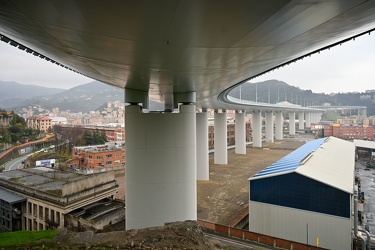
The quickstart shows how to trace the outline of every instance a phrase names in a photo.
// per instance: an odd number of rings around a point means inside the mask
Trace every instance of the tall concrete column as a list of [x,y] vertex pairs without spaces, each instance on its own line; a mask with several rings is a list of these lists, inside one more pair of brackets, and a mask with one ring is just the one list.
[[258,109],[257,111],[253,111],[252,118],[252,131],[253,143],[253,147],[257,147],[261,148],[262,146],[262,124],[261,113]]
[[289,135],[295,135],[295,112],[290,112],[289,115]]
[[228,164],[227,145],[227,114],[225,110],[223,110],[222,113],[215,111],[214,116],[214,163],[217,164]]
[[235,153],[238,154],[246,154],[246,129],[245,112],[243,111],[236,111],[235,116]]
[[275,114],[275,139],[278,140],[282,140],[283,138],[283,118],[282,113],[281,111],[277,111]]
[[208,134],[208,115],[206,111],[204,110],[203,112],[199,113],[196,114],[196,136],[197,164],[197,180],[209,180],[209,157]]
[[311,112],[310,115],[310,123],[316,123],[316,113],[315,112]]
[[274,130],[273,115],[273,111],[267,111],[265,114],[265,119],[266,133],[265,138],[266,136],[266,142],[274,142]]
[[191,220],[197,220],[196,171],[196,106],[192,105],[180,105],[180,113],[142,113],[140,106],[136,105],[125,106],[126,152],[126,226],[126,230],[160,226],[168,222]]
[[299,112],[299,130],[304,130],[304,112]]
[[311,126],[311,112],[306,112],[305,115],[306,123],[306,127],[310,128]]

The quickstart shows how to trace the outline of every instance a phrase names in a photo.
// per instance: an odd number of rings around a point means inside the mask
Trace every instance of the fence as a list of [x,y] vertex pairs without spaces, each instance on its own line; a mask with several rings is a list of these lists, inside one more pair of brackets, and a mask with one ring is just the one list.
[[201,220],[198,220],[198,224],[208,232],[210,232],[224,236],[237,238],[250,241],[254,243],[266,245],[272,247],[283,249],[298,250],[317,250],[317,249],[321,250],[324,248],[318,248],[315,246],[308,245],[287,240],[264,235],[240,229],[218,224],[213,223]]

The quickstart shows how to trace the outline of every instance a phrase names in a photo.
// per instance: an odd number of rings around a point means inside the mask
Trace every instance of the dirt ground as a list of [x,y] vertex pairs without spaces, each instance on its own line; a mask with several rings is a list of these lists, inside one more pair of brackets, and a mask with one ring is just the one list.
[[210,164],[210,180],[206,181],[198,181],[197,187],[198,193],[198,217],[199,219],[220,224],[233,226],[238,219],[238,214],[247,209],[249,198],[249,184],[248,179],[266,167],[280,159],[305,143],[306,139],[287,139],[271,143],[264,143],[262,148],[255,148],[248,146],[246,155],[236,155],[233,148],[228,151],[228,165],[222,165],[214,164],[214,156],[212,153],[209,158]]

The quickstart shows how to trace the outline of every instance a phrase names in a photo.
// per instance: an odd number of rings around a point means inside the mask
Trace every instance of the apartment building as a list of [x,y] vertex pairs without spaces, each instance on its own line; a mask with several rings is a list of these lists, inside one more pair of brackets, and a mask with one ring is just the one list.
[[45,116],[33,116],[35,117],[31,117],[27,118],[27,127],[30,128],[35,129],[46,132],[50,130],[52,130],[52,118]]
[[333,136],[341,139],[350,140],[354,139],[367,140],[374,140],[374,127],[370,126],[356,125],[348,125],[334,124],[331,126],[324,126],[324,137],[326,137]]
[[106,143],[108,144],[90,146],[74,147],[72,151],[72,159],[70,162],[70,164],[73,168],[83,170],[88,170],[104,168],[125,166],[125,150],[123,145],[119,145],[115,143]]

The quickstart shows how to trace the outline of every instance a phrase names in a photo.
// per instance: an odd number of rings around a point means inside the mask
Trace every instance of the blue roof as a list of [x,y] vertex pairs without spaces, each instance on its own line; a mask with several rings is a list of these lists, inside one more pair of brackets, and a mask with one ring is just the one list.
[[306,157],[310,153],[318,149],[324,142],[326,138],[322,138],[308,142],[294,151],[284,157],[256,174],[250,179],[263,178],[272,175],[278,174],[282,174],[296,170],[300,165],[300,161]]

